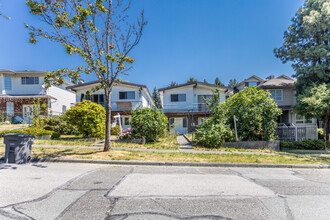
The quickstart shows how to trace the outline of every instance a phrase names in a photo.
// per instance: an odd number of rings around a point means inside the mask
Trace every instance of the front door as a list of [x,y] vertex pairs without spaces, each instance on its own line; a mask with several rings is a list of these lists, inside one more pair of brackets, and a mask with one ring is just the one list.
[[32,123],[33,115],[33,110],[34,106],[32,105],[23,105],[23,118],[25,123],[30,124]]

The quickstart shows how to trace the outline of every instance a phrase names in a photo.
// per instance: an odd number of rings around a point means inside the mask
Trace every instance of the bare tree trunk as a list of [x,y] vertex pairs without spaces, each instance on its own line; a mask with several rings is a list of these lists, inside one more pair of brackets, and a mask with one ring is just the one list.
[[325,111],[324,124],[323,130],[324,138],[323,136],[324,142],[324,147],[325,151],[328,151],[327,144],[327,125],[329,117],[329,114],[327,110]]
[[110,142],[111,136],[111,89],[105,89],[106,113],[106,130],[105,139],[104,150],[105,152],[110,150],[111,148],[111,140]]

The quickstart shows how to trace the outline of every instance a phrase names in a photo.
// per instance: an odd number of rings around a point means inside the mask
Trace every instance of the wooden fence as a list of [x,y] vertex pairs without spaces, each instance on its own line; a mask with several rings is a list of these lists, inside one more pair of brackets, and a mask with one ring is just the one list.
[[294,142],[295,141],[303,141],[309,139],[318,139],[317,125],[311,125],[309,126],[298,126],[282,127],[278,127],[276,130],[276,131],[275,135],[279,137],[279,140]]

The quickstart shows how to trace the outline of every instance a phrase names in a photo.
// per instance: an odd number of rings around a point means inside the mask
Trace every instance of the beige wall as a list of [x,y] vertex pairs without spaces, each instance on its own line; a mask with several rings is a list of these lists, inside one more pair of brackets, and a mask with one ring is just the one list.
[[[296,103],[295,90],[294,92],[293,88],[283,88],[279,90],[283,90],[282,91],[283,96],[282,101],[277,101],[277,102],[279,106],[290,105],[295,105]],[[267,88],[267,90],[276,89],[280,89],[278,88]],[[265,88],[264,90],[266,90]]]

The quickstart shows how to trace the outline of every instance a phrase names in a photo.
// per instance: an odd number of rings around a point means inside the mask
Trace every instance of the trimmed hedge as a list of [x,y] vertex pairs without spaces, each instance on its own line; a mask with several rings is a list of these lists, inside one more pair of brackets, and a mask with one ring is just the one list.
[[[324,150],[324,144],[323,140],[312,140],[311,139],[307,140],[298,142],[291,142],[281,141],[280,144],[280,148],[283,149],[293,149],[310,150]],[[329,149],[330,147],[330,141],[327,141],[327,145]]]

